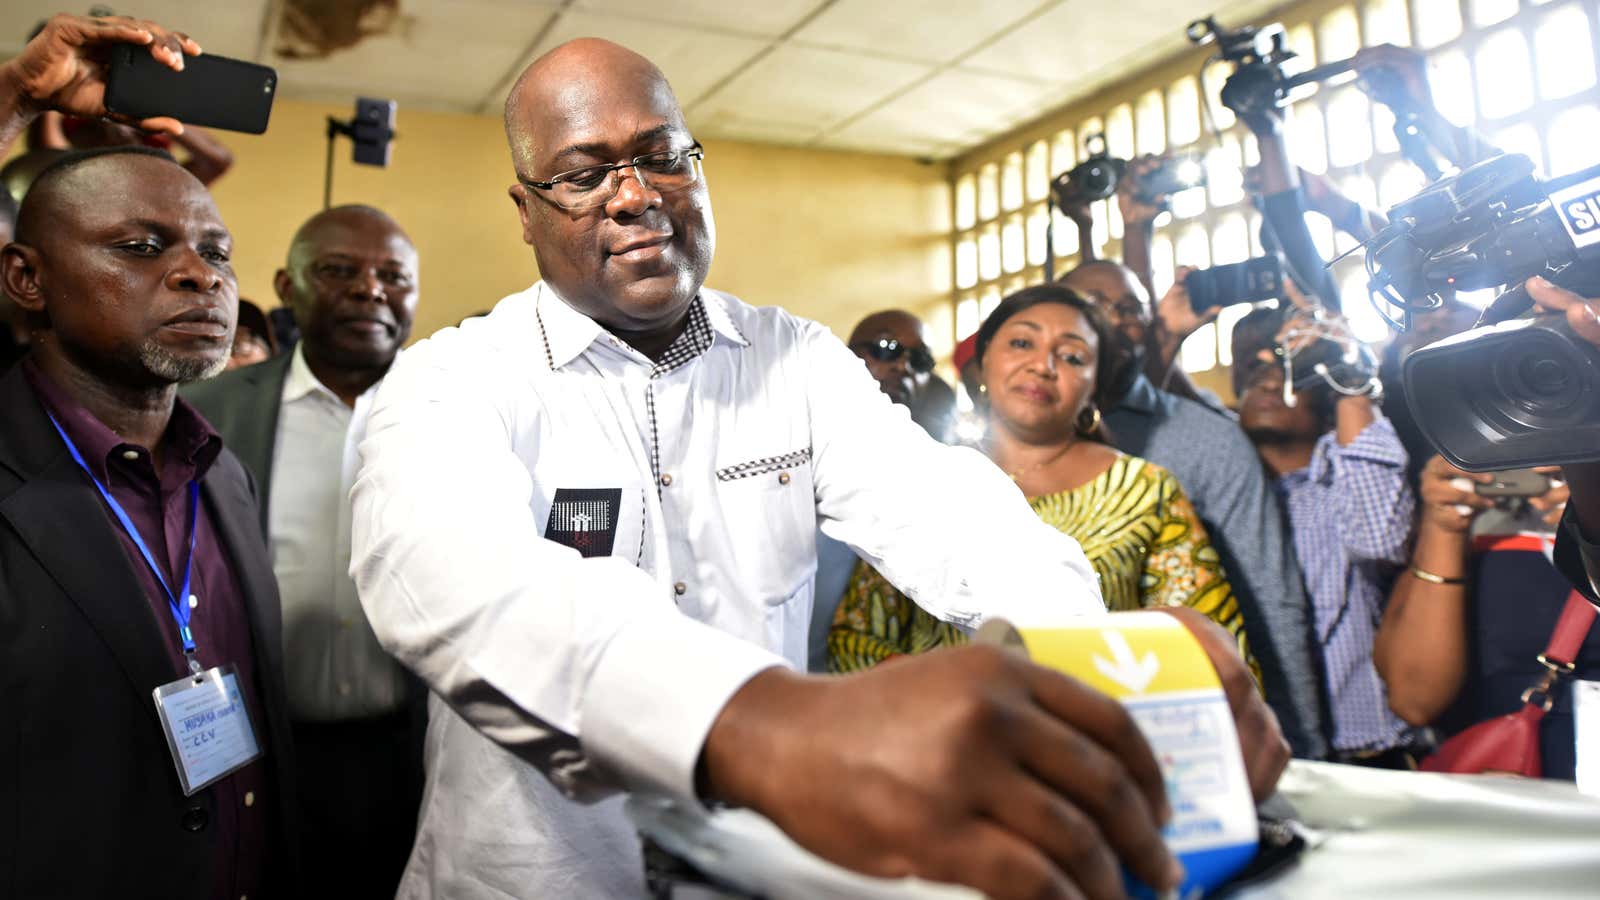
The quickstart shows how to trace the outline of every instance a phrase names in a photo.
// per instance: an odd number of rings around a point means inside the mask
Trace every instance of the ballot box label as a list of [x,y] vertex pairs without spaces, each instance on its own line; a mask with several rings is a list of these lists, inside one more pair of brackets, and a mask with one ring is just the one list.
[[152,692],[184,794],[191,795],[259,758],[261,752],[233,665],[198,672],[157,688]]
[[[1260,833],[1232,715],[1216,673],[1199,644],[1179,621],[1160,612],[1115,613],[1074,627],[1011,630],[1011,641],[998,636],[1008,626],[980,631],[979,640],[994,640],[1023,648],[1031,659],[1070,675],[1122,702],[1150,745],[1160,765],[1174,815],[1162,834],[1189,874],[1180,894],[1212,890],[1248,864],[1255,854]],[[1134,896],[1151,896],[1149,890],[1130,882]]]

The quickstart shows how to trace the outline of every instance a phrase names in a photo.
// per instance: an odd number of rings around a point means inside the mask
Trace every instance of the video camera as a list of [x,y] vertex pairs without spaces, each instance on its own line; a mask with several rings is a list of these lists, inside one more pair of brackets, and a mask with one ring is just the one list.
[[[1514,154],[1492,158],[1434,184],[1388,211],[1391,224],[1365,244],[1369,287],[1380,313],[1398,330],[1408,329],[1414,312],[1437,308],[1451,290],[1511,286],[1488,307],[1476,328],[1416,350],[1403,364],[1402,380],[1411,410],[1422,432],[1448,461],[1467,471],[1489,471],[1600,460],[1600,350],[1573,335],[1563,315],[1549,314],[1512,319],[1532,307],[1523,284],[1536,274],[1587,297],[1600,296],[1600,166],[1541,183],[1528,157]],[[1384,309],[1386,303],[1401,309],[1397,316]]]
[[1290,92],[1296,87],[1326,80],[1352,70],[1354,66],[1353,59],[1334,62],[1291,76],[1283,72],[1283,63],[1298,56],[1285,45],[1286,34],[1281,23],[1260,27],[1246,26],[1230,31],[1218,24],[1213,16],[1191,22],[1186,29],[1186,36],[1196,47],[1215,43],[1219,50],[1213,60],[1235,63],[1235,69],[1225,82],[1220,93],[1221,103],[1242,120],[1256,117],[1286,104]]
[[[1120,181],[1125,177],[1129,161],[1110,156],[1103,132],[1086,136],[1084,146],[1087,156],[1084,161],[1072,169],[1057,176],[1051,184],[1052,197],[1064,213],[1070,205],[1107,199],[1116,193]],[[1182,155],[1162,160],[1161,165],[1141,176],[1135,197],[1142,203],[1153,204],[1161,197],[1206,184],[1205,169],[1197,157]]]

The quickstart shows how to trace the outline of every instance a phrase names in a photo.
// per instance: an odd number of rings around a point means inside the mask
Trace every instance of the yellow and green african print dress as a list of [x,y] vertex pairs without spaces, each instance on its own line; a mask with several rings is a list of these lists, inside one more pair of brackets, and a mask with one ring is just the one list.
[[[1241,614],[1218,557],[1194,509],[1174,477],[1164,469],[1137,457],[1120,456],[1105,472],[1078,488],[1032,499],[1029,503],[1042,520],[1079,541],[1098,578],[1107,609],[1117,611],[1184,605],[1200,611],[1233,635],[1253,672],[1257,667],[1248,650]],[[858,562],[836,613],[828,641],[830,671],[847,672],[867,668],[895,654],[915,653],[968,641],[964,633],[926,613],[865,562]]]

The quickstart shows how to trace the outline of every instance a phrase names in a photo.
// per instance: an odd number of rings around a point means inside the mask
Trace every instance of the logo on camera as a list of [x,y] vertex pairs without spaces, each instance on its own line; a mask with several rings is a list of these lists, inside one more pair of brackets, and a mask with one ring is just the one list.
[[1550,200],[1559,213],[1564,226],[1578,248],[1600,244],[1600,178],[1592,178],[1571,186],[1551,191]]

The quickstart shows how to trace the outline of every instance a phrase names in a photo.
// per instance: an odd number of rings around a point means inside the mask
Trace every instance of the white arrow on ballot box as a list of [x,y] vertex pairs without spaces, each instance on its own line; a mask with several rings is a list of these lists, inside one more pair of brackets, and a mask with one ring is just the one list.
[[1111,651],[1112,660],[1108,661],[1098,655],[1092,657],[1094,665],[1102,675],[1135,693],[1142,693],[1154,679],[1160,668],[1160,662],[1153,651],[1147,651],[1141,659],[1136,658],[1125,636],[1120,631],[1103,630],[1102,635]]

